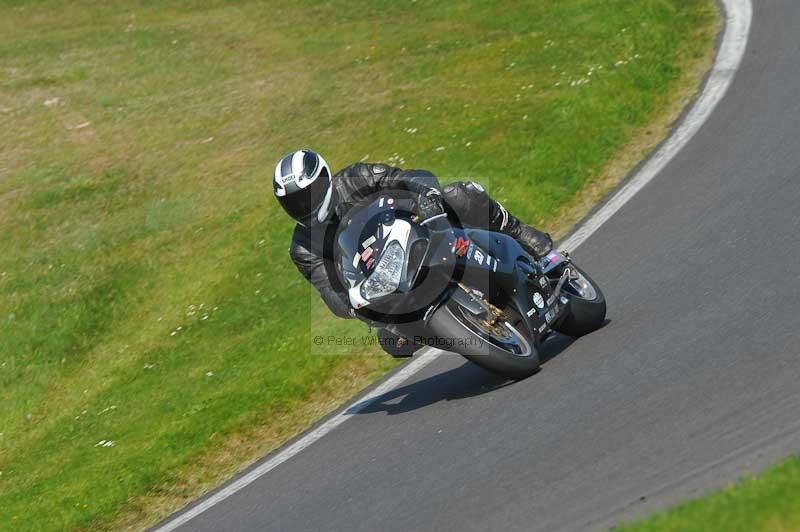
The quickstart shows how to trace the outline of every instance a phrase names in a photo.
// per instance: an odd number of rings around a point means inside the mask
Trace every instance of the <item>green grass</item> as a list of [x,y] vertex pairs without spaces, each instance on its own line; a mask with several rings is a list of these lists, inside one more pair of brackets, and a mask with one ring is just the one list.
[[757,476],[748,478],[738,483],[700,499],[683,504],[666,512],[642,521],[620,527],[623,532],[639,532],[662,531],[743,532],[760,531],[783,532],[800,530],[800,506],[798,494],[800,494],[800,456],[795,456]]
[[711,0],[593,0],[458,2],[447,0],[291,2],[31,2],[0,0],[0,437],[0,528],[33,530],[136,526],[152,522],[243,463],[286,439],[394,364],[365,345],[329,349],[340,356],[325,356],[310,342],[313,334],[364,334],[363,325],[331,319],[292,265],[286,252],[292,227],[271,197],[270,175],[278,158],[293,148],[313,146],[337,167],[362,159],[430,169],[447,179],[478,178],[517,215],[546,226],[588,185],[600,178],[622,149],[671,108],[696,79],[696,66],[708,56],[718,17]]

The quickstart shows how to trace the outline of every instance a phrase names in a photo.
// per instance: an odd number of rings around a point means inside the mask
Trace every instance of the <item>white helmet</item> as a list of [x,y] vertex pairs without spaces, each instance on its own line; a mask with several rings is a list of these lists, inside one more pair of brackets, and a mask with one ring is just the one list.
[[332,184],[330,168],[324,159],[313,150],[303,149],[288,154],[279,161],[275,169],[273,183],[275,196],[285,211],[300,224],[307,226],[317,223],[322,223],[328,220],[332,211]]

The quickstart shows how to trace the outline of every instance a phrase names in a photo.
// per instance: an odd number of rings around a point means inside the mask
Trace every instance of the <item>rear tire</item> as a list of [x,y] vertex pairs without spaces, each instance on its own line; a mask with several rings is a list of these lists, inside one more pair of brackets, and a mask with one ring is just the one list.
[[599,287],[588,275],[573,264],[569,266],[575,269],[583,280],[589,284],[594,293],[592,299],[587,299],[578,295],[578,290],[571,290],[569,285],[565,284],[561,291],[570,298],[569,311],[560,323],[553,326],[554,330],[567,335],[577,337],[585,335],[598,329],[604,324],[606,313],[606,302],[603,294]]
[[538,371],[540,364],[538,352],[532,342],[516,329],[513,325],[503,322],[502,326],[517,340],[524,344],[520,354],[515,354],[483,338],[466,319],[457,317],[460,311],[459,305],[452,301],[440,307],[431,318],[428,326],[433,336],[453,344],[448,349],[461,355],[482,368],[510,380],[522,380],[532,375]]

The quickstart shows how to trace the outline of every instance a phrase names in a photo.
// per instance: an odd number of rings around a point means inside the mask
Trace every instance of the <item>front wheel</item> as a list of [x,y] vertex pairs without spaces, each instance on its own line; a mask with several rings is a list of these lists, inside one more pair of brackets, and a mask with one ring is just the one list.
[[574,277],[565,282],[562,288],[562,293],[570,299],[568,314],[557,324],[553,328],[557,331],[570,336],[579,337],[599,329],[603,325],[606,314],[606,302],[603,294],[599,287],[588,275],[573,264],[567,266],[575,272]]
[[536,347],[515,327],[507,321],[494,316],[482,317],[475,315],[452,300],[437,310],[430,320],[428,327],[444,345],[446,350],[457,352],[475,364],[493,373],[512,380],[521,380],[537,372],[540,364]]

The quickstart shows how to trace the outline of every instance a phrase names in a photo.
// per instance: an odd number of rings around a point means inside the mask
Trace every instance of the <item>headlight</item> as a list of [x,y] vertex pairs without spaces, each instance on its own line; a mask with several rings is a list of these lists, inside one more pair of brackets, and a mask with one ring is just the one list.
[[400,283],[404,261],[404,253],[399,241],[393,241],[387,247],[383,253],[375,269],[369,277],[363,284],[361,288],[362,295],[365,299],[370,300],[390,294],[398,288]]

